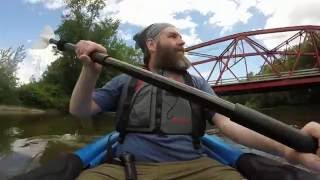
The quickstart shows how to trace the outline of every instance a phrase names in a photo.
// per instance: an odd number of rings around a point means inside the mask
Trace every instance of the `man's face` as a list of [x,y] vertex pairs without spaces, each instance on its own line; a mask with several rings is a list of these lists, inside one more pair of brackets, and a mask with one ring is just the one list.
[[187,70],[191,65],[188,59],[185,57],[184,52],[184,47],[183,47],[185,43],[182,39],[181,36],[176,29],[177,28],[171,27],[169,27],[161,31],[157,40],[156,55],[156,64],[157,68],[165,69],[170,70],[176,70],[180,71],[183,70]]

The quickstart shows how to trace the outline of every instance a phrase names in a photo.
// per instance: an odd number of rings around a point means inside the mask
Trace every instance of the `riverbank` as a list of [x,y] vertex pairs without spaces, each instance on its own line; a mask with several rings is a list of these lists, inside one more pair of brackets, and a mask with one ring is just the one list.
[[35,116],[39,115],[40,116],[45,115],[49,115],[62,114],[57,110],[45,110],[33,108],[29,108],[20,106],[16,106],[0,105],[0,116]]
[[261,112],[277,119],[285,123],[290,125],[294,125],[301,128],[302,126],[311,121],[314,121],[320,123],[320,104],[317,105],[305,105],[285,106],[280,106],[269,108],[265,108],[259,109],[257,110]]

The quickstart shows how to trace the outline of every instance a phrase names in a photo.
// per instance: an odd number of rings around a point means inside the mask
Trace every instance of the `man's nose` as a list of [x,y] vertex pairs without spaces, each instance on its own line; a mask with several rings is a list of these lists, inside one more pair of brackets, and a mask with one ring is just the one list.
[[185,45],[185,41],[181,38],[179,38],[178,45],[183,47]]

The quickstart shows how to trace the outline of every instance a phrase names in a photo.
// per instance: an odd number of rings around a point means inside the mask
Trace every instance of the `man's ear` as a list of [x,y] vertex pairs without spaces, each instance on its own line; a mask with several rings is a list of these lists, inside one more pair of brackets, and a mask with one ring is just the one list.
[[146,46],[149,52],[155,52],[156,50],[157,43],[156,42],[154,39],[148,39],[146,42]]

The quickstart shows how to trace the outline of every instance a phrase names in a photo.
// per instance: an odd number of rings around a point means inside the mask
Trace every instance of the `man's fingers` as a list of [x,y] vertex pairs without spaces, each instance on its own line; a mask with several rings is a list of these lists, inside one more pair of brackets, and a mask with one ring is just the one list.
[[303,154],[305,155],[300,155],[299,158],[300,162],[306,166],[308,168],[314,171],[319,172],[320,172],[320,158],[317,156],[313,154]]
[[317,138],[320,138],[320,124],[315,122],[310,122],[307,124],[301,129],[302,131],[303,132]]
[[81,40],[76,44],[76,50],[75,51],[78,58],[82,55],[84,50],[83,50],[86,46],[86,45],[85,41]]
[[92,42],[90,42],[94,45],[89,47],[93,48],[89,50],[92,51],[89,53],[96,52],[107,53],[107,52],[106,48],[99,44],[97,44]]
[[84,41],[83,40],[79,41],[76,45],[76,53],[79,58],[82,55],[88,55],[88,56],[95,52],[107,53],[105,52],[107,52],[105,48],[102,45],[94,43],[95,42],[88,41]]
[[[320,156],[320,148],[318,148],[316,152],[316,154],[319,158]],[[319,141],[319,143],[320,143],[320,142]]]
[[88,55],[81,55],[78,57],[81,62],[82,60],[82,63],[88,64],[93,63],[91,59]]
[[[302,132],[306,134],[311,135],[311,136],[316,138],[319,139],[318,141],[318,145],[320,146],[320,124],[315,122],[310,122],[304,126],[301,130]],[[317,153],[318,155],[320,154],[319,150],[320,152],[319,147]]]

